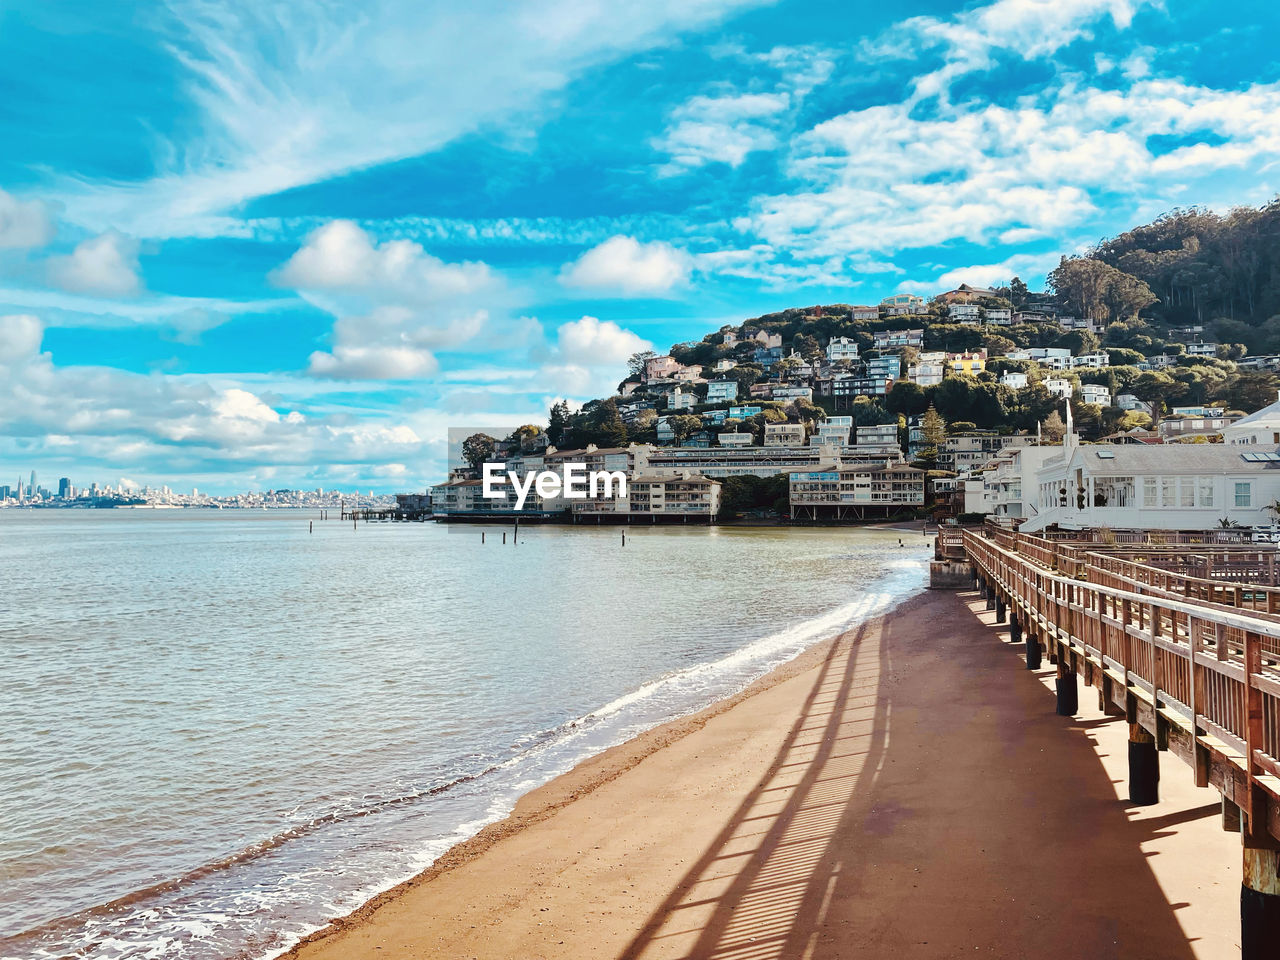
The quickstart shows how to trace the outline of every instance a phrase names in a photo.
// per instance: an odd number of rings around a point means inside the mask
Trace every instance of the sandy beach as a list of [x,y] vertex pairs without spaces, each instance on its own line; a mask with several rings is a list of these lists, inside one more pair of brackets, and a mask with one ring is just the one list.
[[749,960],[869,957],[1238,958],[1239,839],[1220,829],[1216,791],[1195,788],[1180,761],[1162,754],[1161,803],[1137,808],[1126,801],[1126,724],[1098,712],[1093,694],[1082,689],[1079,718],[1055,715],[1051,666],[1032,674],[973,593],[929,593],[797,658],[738,696],[609,751],[523,798],[512,816],[449,852],[433,868],[309,939],[289,953],[300,960],[371,958],[743,958]]

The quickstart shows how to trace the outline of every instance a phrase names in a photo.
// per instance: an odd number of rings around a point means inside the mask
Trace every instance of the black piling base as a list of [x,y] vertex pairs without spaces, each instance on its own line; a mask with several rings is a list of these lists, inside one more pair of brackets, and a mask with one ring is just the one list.
[[1276,955],[1277,946],[1280,942],[1280,895],[1262,893],[1242,884],[1241,893],[1241,960],[1272,960]]
[[1010,642],[1015,644],[1022,643],[1022,630],[1020,622],[1016,617],[1010,619]]
[[1159,771],[1158,754],[1154,738],[1144,742],[1136,742],[1131,739],[1128,744],[1129,780],[1129,801],[1136,805],[1153,805],[1159,803]]
[[1027,634],[1025,642],[1026,646],[1026,661],[1027,669],[1032,670],[1038,670],[1041,666],[1041,661],[1042,651],[1038,640],[1033,634]]
[[1056,686],[1057,698],[1056,713],[1063,716],[1074,716],[1078,711],[1078,689],[1076,679],[1073,673],[1056,676]]
[[1004,600],[998,597],[995,599],[995,609],[996,615],[995,620],[997,624],[1004,623],[1007,615],[1007,608]]

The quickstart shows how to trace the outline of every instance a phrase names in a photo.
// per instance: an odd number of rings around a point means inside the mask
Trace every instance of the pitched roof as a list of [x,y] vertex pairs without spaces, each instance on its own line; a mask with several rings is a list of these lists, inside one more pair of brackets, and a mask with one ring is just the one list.
[[1236,426],[1246,425],[1275,418],[1280,418],[1280,399],[1234,422]]

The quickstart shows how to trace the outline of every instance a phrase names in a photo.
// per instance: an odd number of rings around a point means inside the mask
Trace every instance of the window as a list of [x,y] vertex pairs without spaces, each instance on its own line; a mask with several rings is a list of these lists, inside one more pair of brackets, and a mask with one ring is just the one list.
[[1197,479],[1198,489],[1198,496],[1199,506],[1204,507],[1214,507],[1214,482],[1212,477],[1201,477]]
[[1251,483],[1247,481],[1234,483],[1234,505],[1237,507],[1251,507]]
[[1161,507],[1172,507],[1176,506],[1177,489],[1177,478],[1161,478]]
[[1143,505],[1147,507],[1154,507],[1158,505],[1157,498],[1157,482],[1155,478],[1151,477],[1145,477],[1143,489]]
[[1180,482],[1180,506],[1184,508],[1193,508],[1195,505],[1195,480],[1192,478],[1182,478]]

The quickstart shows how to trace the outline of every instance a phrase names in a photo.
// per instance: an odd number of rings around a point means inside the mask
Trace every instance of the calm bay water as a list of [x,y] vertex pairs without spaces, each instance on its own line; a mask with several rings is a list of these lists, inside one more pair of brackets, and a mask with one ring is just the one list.
[[925,581],[928,554],[921,537],[859,529],[634,528],[621,548],[619,528],[526,527],[519,545],[501,545],[501,528],[459,527],[321,522],[306,532],[315,512],[49,511],[0,511],[0,958],[91,957],[261,958],[278,953],[302,935],[428,866],[444,850],[510,810],[517,797],[603,748],[727,695],[802,649],[917,592]]

